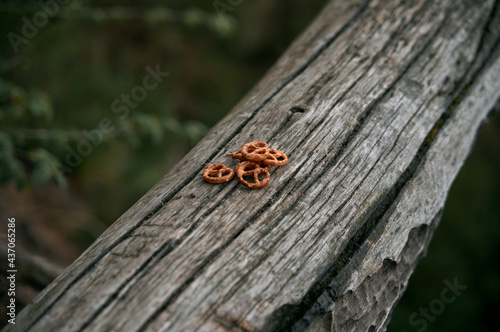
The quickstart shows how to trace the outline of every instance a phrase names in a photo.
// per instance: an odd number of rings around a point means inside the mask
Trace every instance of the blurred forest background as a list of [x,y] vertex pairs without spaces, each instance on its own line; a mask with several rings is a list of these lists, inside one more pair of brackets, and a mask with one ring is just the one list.
[[[326,0],[299,1],[235,0],[206,1],[196,0],[146,1],[118,0],[15,1],[0,1],[0,232],[2,279],[0,286],[1,308],[1,325],[5,324],[6,278],[7,218],[16,217],[18,285],[16,297],[18,311],[91,244],[107,226],[111,224],[149,189],[202,138],[208,129],[220,120],[265,73],[292,41],[312,21]],[[430,246],[429,251],[410,280],[409,288],[395,309],[389,331],[421,331],[421,326],[410,322],[411,315],[440,297],[446,279],[469,287],[428,324],[425,331],[496,331],[495,317],[500,311],[500,208],[500,113],[496,111],[481,131],[472,154],[453,185],[441,223]],[[140,89],[146,76],[158,66],[167,76],[152,89]],[[57,3],[54,15],[44,22],[40,4]],[[90,134],[103,126],[103,121],[114,128],[101,137]],[[125,114],[122,95],[134,93],[139,97],[129,103]],[[30,31],[25,25],[35,19],[39,26]]]

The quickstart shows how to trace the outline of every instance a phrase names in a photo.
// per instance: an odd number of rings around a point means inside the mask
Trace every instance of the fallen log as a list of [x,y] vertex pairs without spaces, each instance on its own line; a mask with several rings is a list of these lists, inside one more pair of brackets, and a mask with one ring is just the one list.
[[[101,235],[95,243],[18,315],[16,325],[7,326],[6,331],[384,331],[393,308],[437,227],[449,188],[472,147],[478,128],[500,99],[500,9],[497,1],[331,1],[307,30],[289,48],[278,62],[232,111],[152,189]],[[204,182],[201,174],[205,166],[214,162],[235,166],[229,154],[246,142],[261,140],[289,155],[287,166],[273,168],[269,185],[256,191],[240,186],[236,180],[215,186]]]

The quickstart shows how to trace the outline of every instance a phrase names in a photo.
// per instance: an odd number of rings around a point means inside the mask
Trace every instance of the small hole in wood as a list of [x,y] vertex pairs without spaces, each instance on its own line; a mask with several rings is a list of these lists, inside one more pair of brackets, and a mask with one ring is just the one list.
[[306,108],[305,106],[301,105],[295,105],[290,108],[290,112],[295,113],[305,113],[307,109]]

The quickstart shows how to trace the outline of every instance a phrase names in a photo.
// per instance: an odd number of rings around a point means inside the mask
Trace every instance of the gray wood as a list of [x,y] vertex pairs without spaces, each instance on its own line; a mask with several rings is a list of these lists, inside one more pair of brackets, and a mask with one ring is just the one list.
[[[478,128],[500,99],[500,15],[498,1],[385,1],[333,0],[255,87],[235,107],[176,167],[97,239],[95,243],[18,315],[16,326],[8,326],[5,331],[129,331],[384,331],[392,310],[419,258],[423,255],[438,221],[449,189],[472,146]],[[269,185],[262,190],[249,190],[235,181],[221,185],[205,184],[200,173],[207,164],[217,162],[234,165],[228,153],[253,140],[263,140],[288,154],[289,162],[285,167],[273,168]]]

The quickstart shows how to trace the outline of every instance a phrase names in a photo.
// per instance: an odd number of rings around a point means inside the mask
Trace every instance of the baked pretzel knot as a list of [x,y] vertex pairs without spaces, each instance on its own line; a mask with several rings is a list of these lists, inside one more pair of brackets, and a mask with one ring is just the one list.
[[231,180],[234,176],[234,171],[230,168],[222,164],[215,163],[217,164],[212,164],[207,166],[203,172],[203,176],[206,181],[210,183],[223,183]]
[[288,158],[284,152],[274,149],[268,147],[267,143],[260,141],[256,141],[245,144],[241,149],[231,153],[231,158],[241,160],[235,167],[234,171],[223,164],[212,164],[206,167],[202,175],[206,181],[212,183],[223,183],[229,181],[236,175],[240,183],[249,188],[254,189],[264,188],[270,182],[270,170],[272,166],[283,166],[288,162]]
[[268,145],[264,142],[258,142],[253,142],[245,144],[241,149],[242,156],[247,160],[255,162],[260,162],[264,160],[268,157],[269,151]]
[[[241,161],[249,161],[242,155],[241,150],[241,149],[230,154],[233,159],[238,159]],[[272,165],[264,165],[264,163],[262,162],[256,162],[260,165],[258,166],[265,168],[269,172]],[[237,169],[240,164],[239,162],[236,166],[235,171],[237,174]],[[269,150],[271,150],[270,148]],[[268,157],[269,159],[269,156]]]
[[240,150],[236,151],[231,154],[231,157],[234,159],[238,159],[243,161],[246,160],[243,156],[241,152],[241,148]]
[[[257,189],[262,188],[268,184],[270,179],[270,175],[268,169],[261,167],[258,163],[249,161],[244,161],[239,163],[236,167],[236,174],[241,184],[249,188],[253,189]],[[259,175],[264,174],[264,179],[259,180]],[[251,177],[250,181],[253,180],[253,183],[246,180]]]
[[[272,167],[268,165],[264,165],[261,163],[256,163],[258,166],[264,169],[269,172],[271,168]],[[238,173],[239,167],[244,163],[242,162],[247,160],[243,160],[243,161],[238,163],[235,167],[235,171],[234,169],[236,176]],[[248,176],[253,174],[253,170],[247,171],[249,170],[246,170],[244,176]]]
[[286,164],[288,160],[286,154],[279,150],[271,148],[269,148],[269,153],[268,157],[264,160],[263,159],[262,164],[272,166],[282,166]]

